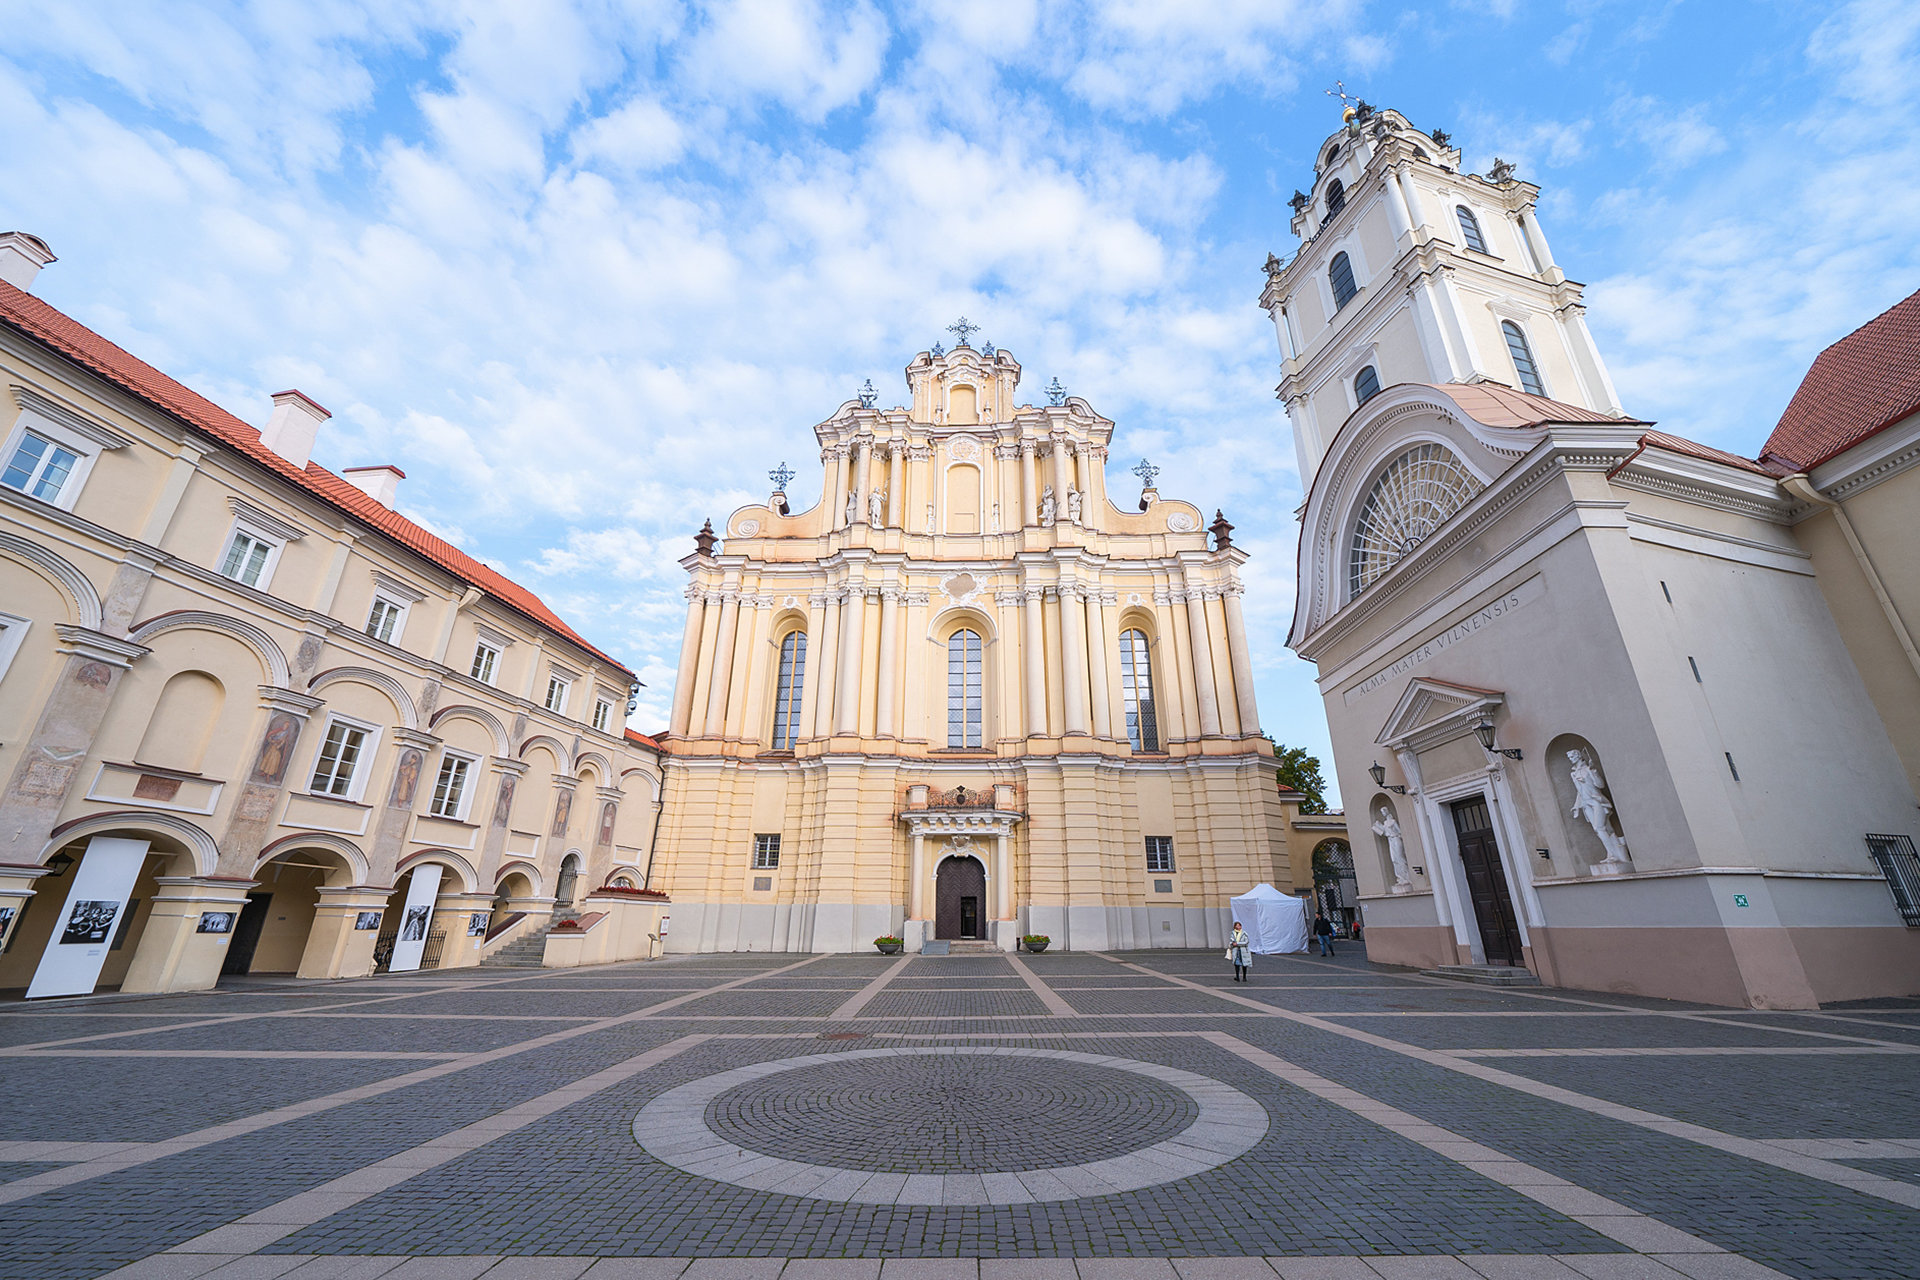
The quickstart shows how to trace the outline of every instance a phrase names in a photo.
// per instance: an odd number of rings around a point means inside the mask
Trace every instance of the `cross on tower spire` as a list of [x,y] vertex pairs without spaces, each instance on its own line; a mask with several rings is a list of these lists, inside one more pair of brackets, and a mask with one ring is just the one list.
[[947,331],[956,334],[957,338],[956,347],[970,347],[969,338],[971,334],[980,331],[981,326],[971,324],[964,315],[954,324],[946,327]]

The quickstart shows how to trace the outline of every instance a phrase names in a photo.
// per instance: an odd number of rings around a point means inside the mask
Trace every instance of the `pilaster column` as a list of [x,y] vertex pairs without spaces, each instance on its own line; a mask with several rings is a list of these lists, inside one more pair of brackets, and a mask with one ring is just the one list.
[[1109,657],[1104,615],[1103,593],[1096,587],[1088,590],[1086,598],[1086,617],[1092,724],[1095,737],[1114,738],[1108,680]]
[[897,587],[889,586],[881,588],[881,612],[877,680],[876,737],[889,738],[897,736],[899,692],[898,687],[896,649],[898,607],[902,593]]
[[753,611],[752,627],[740,629],[744,639],[744,664],[740,664],[742,679],[734,681],[734,690],[729,694],[726,730],[729,737],[741,741],[762,741],[762,725],[766,720],[765,705],[771,682],[770,666],[773,653],[770,637],[774,599],[765,595],[754,595],[743,600],[743,607],[751,607]]
[[925,837],[922,831],[914,830],[910,836],[911,845],[908,894],[909,901],[908,918],[914,920],[926,920],[925,901]]
[[526,761],[496,756],[489,758],[488,762],[498,780],[491,806],[476,804],[473,811],[475,821],[484,821],[485,827],[479,869],[482,886],[492,886],[503,857],[505,843],[509,832],[512,808],[519,781],[529,767]]
[[1021,512],[1018,527],[1024,528],[1035,523],[1037,518],[1038,494],[1035,457],[1037,446],[1034,440],[1024,439],[1019,442],[1021,477]]
[[1070,462],[1066,438],[1062,435],[1054,438],[1051,448],[1054,499],[1056,504],[1056,522],[1066,522],[1066,490],[1071,482]]
[[324,704],[323,699],[273,686],[258,687],[266,720],[255,756],[226,829],[219,841],[219,875],[251,877],[260,851],[267,845],[275,808],[285,788],[285,778],[310,715]]
[[1088,655],[1086,637],[1086,616],[1081,589],[1063,585],[1059,591],[1063,657],[1063,698],[1066,735],[1088,735],[1090,731],[1088,715]]
[[1234,683],[1240,735],[1246,737],[1257,736],[1260,732],[1248,641],[1240,599],[1244,588],[1236,581],[1225,588],[1223,597],[1230,662]]
[[823,493],[823,498],[828,504],[826,529],[835,529],[841,526],[845,517],[847,482],[847,450],[843,444],[834,444],[823,451],[823,465],[829,474]]
[[1157,588],[1153,597],[1160,641],[1151,669],[1158,720],[1163,749],[1174,739],[1190,740],[1198,736],[1198,727],[1186,691],[1186,670],[1176,615],[1173,610],[1173,593]]
[[[707,711],[717,659],[716,640],[721,610],[721,594],[710,590],[702,593],[699,649],[695,664],[687,732],[688,736],[700,736],[704,733]],[[541,656],[537,646],[531,661],[537,666]],[[524,696],[532,700],[532,683],[531,678]]]
[[685,593],[688,603],[683,642],[678,665],[670,721],[670,734],[683,737],[688,734],[702,633],[704,595],[698,587],[689,586]]
[[712,657],[712,673],[706,710],[704,736],[717,737],[724,732],[728,694],[731,681],[740,594],[732,589],[721,592],[721,604],[715,648]]
[[1419,242],[1429,237],[1422,234],[1426,220],[1421,200],[1409,169],[1402,167],[1397,173],[1406,204],[1411,225],[1410,232],[1414,241]]
[[37,864],[51,829],[78,778],[81,765],[110,706],[122,674],[150,650],[132,642],[78,626],[57,623],[58,650],[66,659],[4,793],[0,793],[0,863]]
[[1044,629],[1042,612],[1043,590],[1030,586],[1023,593],[1024,630],[1021,661],[1025,676],[1026,698],[1026,727],[1028,736],[1046,737],[1049,731],[1045,673]]
[[[1092,445],[1085,450],[1087,491],[1083,513],[1083,524],[1090,528],[1097,528],[1103,524],[1108,505],[1105,470],[1108,452],[1104,446]],[[1101,519],[1095,519],[1096,513]]]
[[842,610],[839,605],[844,593],[830,592],[822,595],[823,633],[818,653],[809,653],[810,672],[817,669],[817,696],[810,710],[803,704],[803,716],[811,716],[814,737],[822,739],[829,737],[833,730],[833,707],[838,660],[840,623]]
[[849,525],[865,523],[867,516],[867,498],[871,488],[870,468],[872,441],[870,436],[861,436],[856,441],[852,483],[855,499],[853,517]]
[[386,789],[384,802],[375,811],[371,836],[366,849],[370,866],[369,881],[375,884],[391,884],[410,829],[418,788],[431,752],[440,745],[440,740],[429,733],[400,726],[390,730],[396,750],[391,779]]
[[996,920],[1008,921],[1014,918],[1013,901],[1013,891],[1009,851],[1010,837],[1005,831],[995,833],[994,869],[996,906]]
[[1204,592],[1196,587],[1185,592],[1201,732],[1204,737],[1217,737],[1222,733],[1209,634]]
[[858,735],[862,686],[861,680],[864,646],[864,617],[867,587],[850,584],[842,610],[834,731],[836,735]]
[[808,598],[807,642],[808,648],[806,665],[803,673],[800,724],[794,727],[795,739],[818,736],[812,729],[817,720],[823,685],[823,669],[831,660],[827,640],[824,634],[828,595],[823,592],[812,592]]
[[886,521],[888,527],[903,528],[905,514],[904,497],[904,467],[906,447],[903,441],[889,441],[887,445],[888,468],[889,476],[887,492]]

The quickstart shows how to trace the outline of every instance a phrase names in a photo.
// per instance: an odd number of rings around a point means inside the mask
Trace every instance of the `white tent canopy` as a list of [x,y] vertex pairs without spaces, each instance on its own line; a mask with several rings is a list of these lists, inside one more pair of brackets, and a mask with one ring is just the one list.
[[1309,944],[1307,904],[1305,899],[1280,892],[1269,884],[1263,883],[1230,900],[1233,917],[1243,925],[1251,940],[1250,950],[1259,954],[1306,952]]

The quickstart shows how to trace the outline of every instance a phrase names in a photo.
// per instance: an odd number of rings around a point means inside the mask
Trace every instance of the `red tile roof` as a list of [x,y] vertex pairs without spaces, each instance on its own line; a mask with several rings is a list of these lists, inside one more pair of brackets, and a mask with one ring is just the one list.
[[661,750],[660,745],[654,736],[643,734],[628,728],[624,736],[627,741],[638,744],[657,751]]
[[1783,473],[1759,462],[1693,441],[1661,432],[1648,431],[1639,438],[1641,449],[1654,448],[1715,462],[1774,478]]
[[263,445],[258,430],[32,295],[0,280],[0,322],[194,429],[237,451],[281,479],[345,513],[632,678],[633,672],[580,637],[534,594],[373,499],[357,487],[313,462],[301,470]]
[[1427,384],[1451,399],[1464,412],[1482,425],[1515,428],[1525,428],[1551,423],[1597,423],[1618,425],[1638,423],[1642,420],[1615,416],[1583,407],[1525,393],[1497,383],[1471,383]]
[[1807,471],[1920,410],[1920,292],[1915,293],[1824,350],[1815,360],[1760,453],[1763,461],[1774,461],[1794,471]]

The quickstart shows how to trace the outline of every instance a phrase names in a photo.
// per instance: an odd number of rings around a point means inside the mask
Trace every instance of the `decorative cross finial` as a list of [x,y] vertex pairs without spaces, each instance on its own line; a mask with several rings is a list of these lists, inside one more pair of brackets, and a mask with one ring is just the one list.
[[945,350],[943,344],[936,342],[931,350],[931,355],[935,358],[939,358],[945,355]]
[[1063,406],[1067,393],[1057,377],[1052,378],[1045,390],[1050,406]]
[[1155,466],[1143,457],[1138,465],[1131,472],[1140,478],[1143,488],[1154,488],[1156,478],[1162,469]]
[[1344,89],[1344,82],[1337,80],[1334,88],[1325,91],[1327,96],[1334,96],[1340,99],[1344,108],[1358,100],[1350,97]]
[[869,377],[857,392],[862,408],[871,409],[876,406],[878,393]]
[[779,466],[768,473],[769,477],[774,483],[776,491],[784,493],[787,483],[797,474],[783,462]]
[[954,324],[946,327],[946,331],[955,333],[957,337],[956,348],[970,346],[969,338],[972,333],[979,332],[981,327],[970,323],[964,315]]

